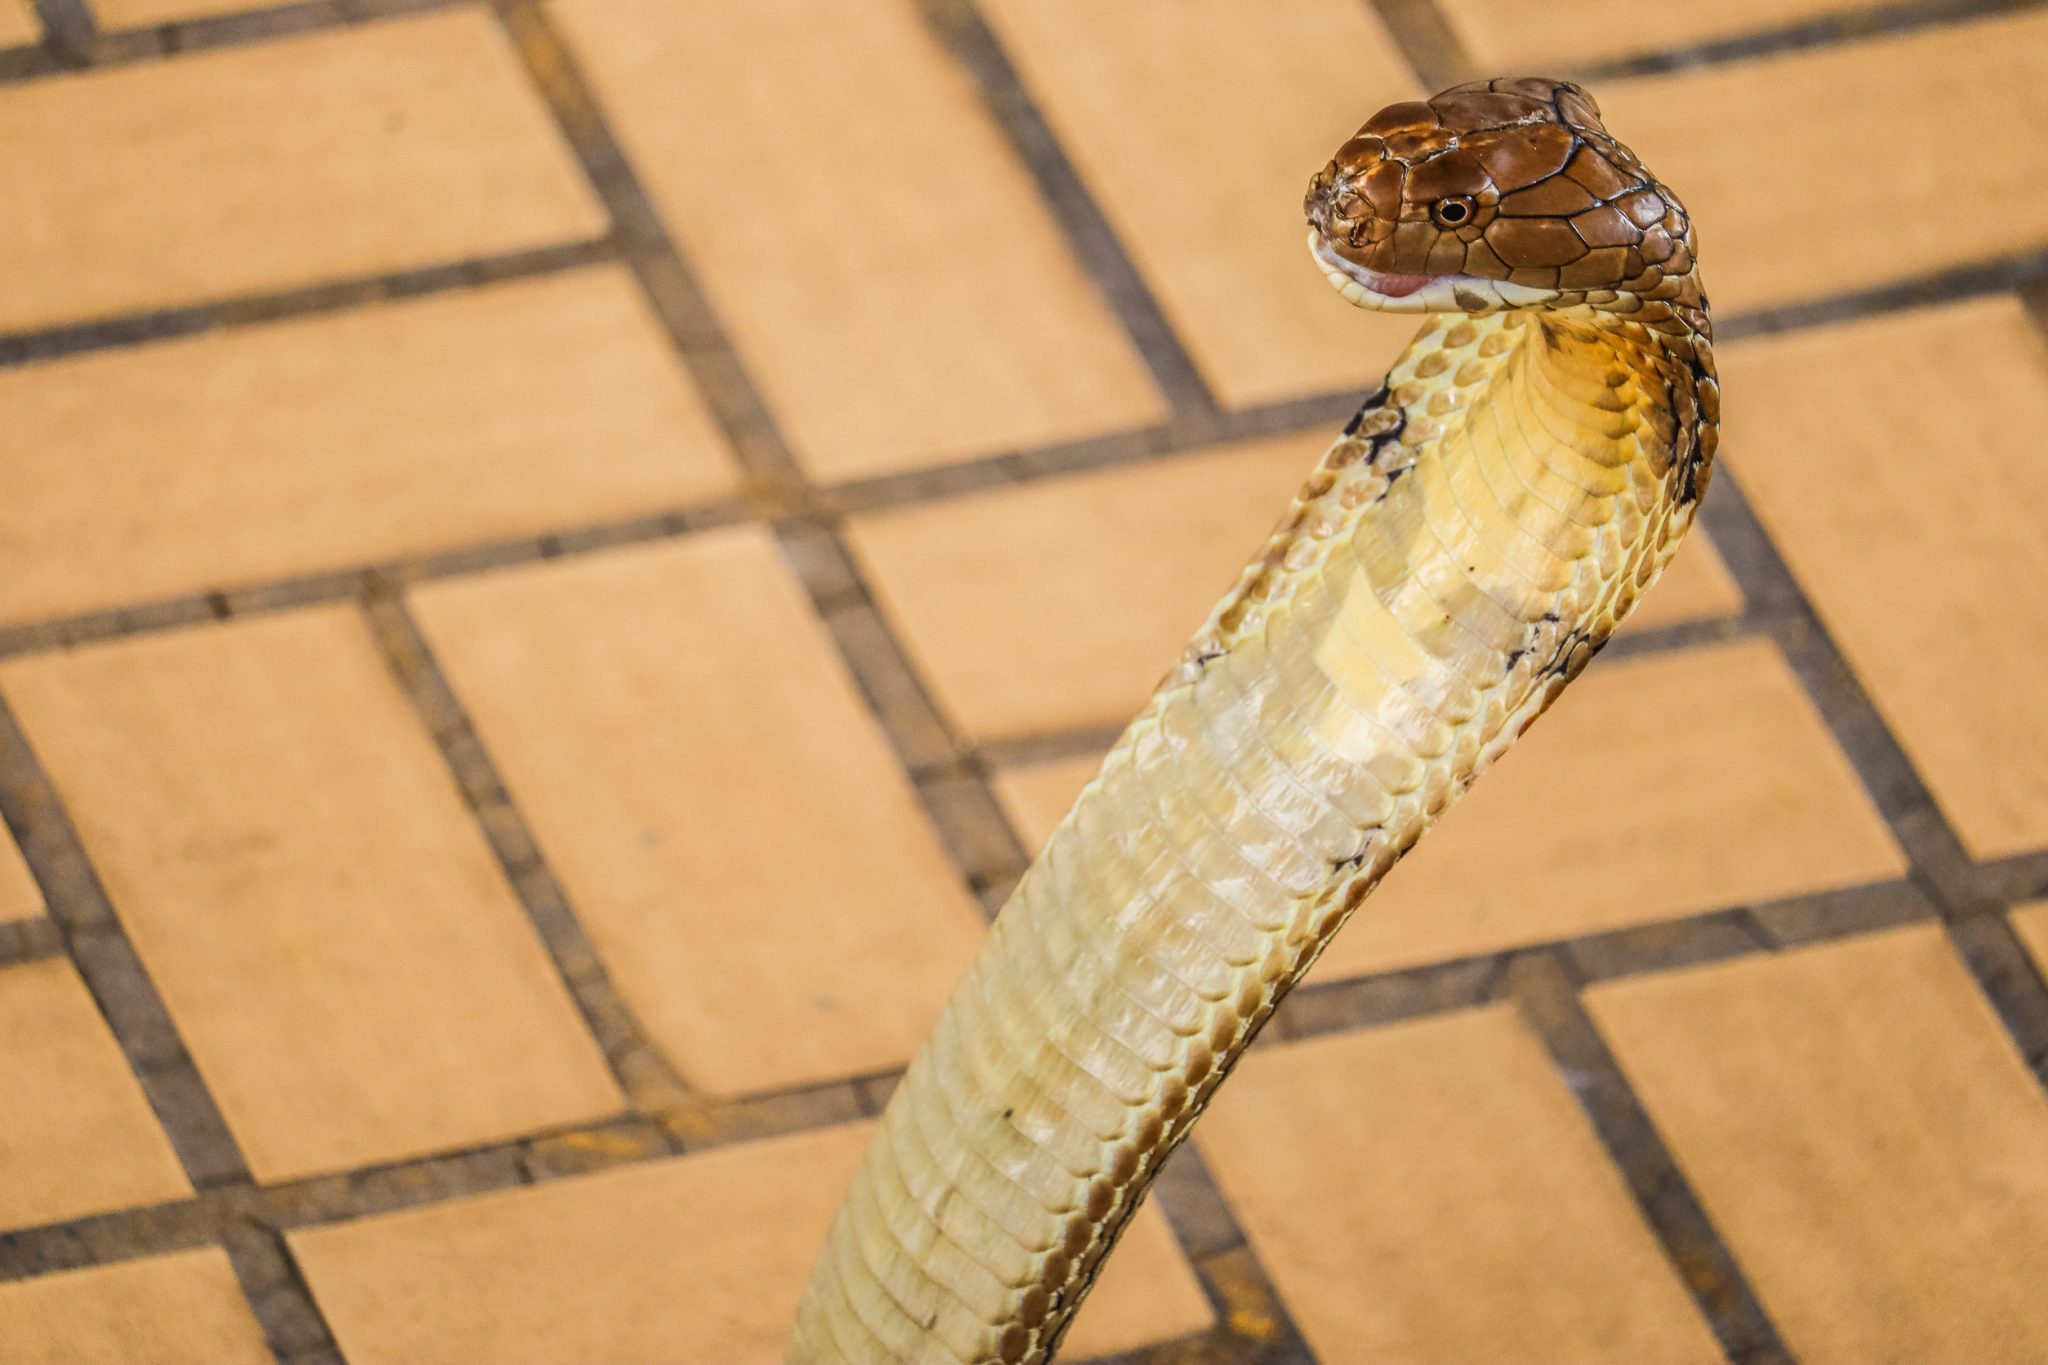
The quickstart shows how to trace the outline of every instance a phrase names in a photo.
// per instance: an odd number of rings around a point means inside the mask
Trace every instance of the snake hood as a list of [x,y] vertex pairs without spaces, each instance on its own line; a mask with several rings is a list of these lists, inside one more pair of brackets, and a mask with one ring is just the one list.
[[1682,206],[1604,126],[1594,99],[1575,83],[1520,77],[1459,85],[1431,99],[1390,105],[1368,121],[1312,180],[1306,199],[1312,251],[1332,283],[1353,303],[1385,311],[1491,311],[1501,308],[1595,306],[1611,312],[1637,312],[1649,304],[1699,315],[1704,301],[1695,275],[1691,221]]

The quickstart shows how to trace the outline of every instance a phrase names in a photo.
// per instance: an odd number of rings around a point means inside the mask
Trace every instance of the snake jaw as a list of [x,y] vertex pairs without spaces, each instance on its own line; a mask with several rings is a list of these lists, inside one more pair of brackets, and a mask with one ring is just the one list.
[[1346,301],[1369,310],[1398,313],[1454,312],[1480,314],[1516,308],[1540,307],[1557,302],[1563,291],[1531,287],[1469,274],[1407,275],[1377,271],[1343,256],[1322,231],[1312,228],[1308,235],[1308,248],[1329,282]]

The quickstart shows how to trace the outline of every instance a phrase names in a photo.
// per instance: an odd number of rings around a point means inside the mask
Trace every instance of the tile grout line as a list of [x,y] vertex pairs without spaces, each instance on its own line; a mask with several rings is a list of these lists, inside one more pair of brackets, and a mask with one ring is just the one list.
[[1427,96],[1484,74],[1509,74],[1513,73],[1482,73],[1457,32],[1435,0],[1357,0],[1377,17]]
[[1932,793],[1752,507],[1737,479],[1724,469],[1716,480],[1720,488],[1703,501],[1702,521],[1749,600],[1790,608],[1770,633],[1878,810],[1926,894],[1940,912],[1947,936],[2041,1086],[2048,1089],[2048,982],[2007,919],[2001,887],[1972,859]]
[[571,899],[553,871],[502,776],[419,625],[395,590],[374,593],[363,604],[363,616],[387,667],[434,744],[527,919],[604,1058],[607,1069],[636,1116],[656,1122],[692,1098],[693,1090],[671,1065],[617,989],[601,957],[576,916]]
[[1580,1000],[1579,987],[1556,953],[1542,952],[1523,955],[1508,967],[1506,988],[1522,1019],[1541,1040],[1626,1185],[1640,1213],[1726,1354],[1739,1365],[1763,1365],[1794,1360],[1748,1279]]
[[[50,1273],[113,1264],[222,1243],[239,1223],[281,1235],[576,1178],[598,1172],[655,1164],[673,1158],[672,1134],[644,1118],[624,1115],[594,1123],[537,1132],[477,1146],[265,1186],[217,1186],[201,1189],[188,1198],[0,1233],[0,1284]],[[706,1106],[701,1134],[687,1150],[698,1151],[821,1130],[873,1117],[859,1105],[852,1080],[839,1080]],[[302,1343],[290,1352],[319,1349]]]
[[41,329],[0,334],[0,371],[216,332],[333,315],[372,306],[557,274],[617,260],[618,245],[608,237],[416,267],[394,272],[52,326]]
[[727,499],[712,503],[565,530],[477,543],[425,555],[319,571],[225,590],[201,591],[141,604],[0,626],[0,660],[181,628],[228,616],[249,616],[301,607],[359,600],[379,583],[405,586],[682,536],[747,520],[747,511]]
[[2021,13],[2041,7],[2043,0],[1909,0],[1858,11],[1824,15],[1706,41],[1691,46],[1608,58],[1576,68],[1567,64],[1565,75],[1589,83],[1669,75],[1696,69],[1727,66],[1746,61],[1845,47],[1884,37],[1910,34],[1978,19]]
[[63,930],[48,914],[29,918],[0,922],[0,974],[12,967],[64,956],[66,952]]
[[[0,696],[0,815],[24,856],[71,961],[90,992],[190,1184],[197,1192],[220,1191],[224,1198],[237,1199],[256,1189],[247,1160],[115,911],[57,791],[7,700]],[[271,1348],[278,1355],[333,1347],[331,1329],[295,1274],[280,1271],[280,1259],[288,1261],[278,1229],[245,1218],[218,1238]]]
[[1913,882],[1902,880],[1792,895],[1778,900],[1721,907],[1691,914],[1456,957],[1437,958],[1330,981],[1310,981],[1293,991],[1274,1016],[1274,1037],[1285,1042],[1364,1031],[1394,1023],[1498,1003],[1508,998],[1507,970],[1523,957],[1555,955],[1569,966],[1574,981],[1591,984],[1758,956],[1879,933],[1908,924],[1935,921],[1939,914]]
[[1214,419],[1221,408],[1197,364],[1168,319],[1162,305],[1066,151],[1000,38],[971,0],[913,0],[927,28],[976,87],[982,105],[1000,131],[1013,156],[1031,175],[1041,201],[1058,227],[1069,252],[1080,263],[1150,371],[1154,384],[1183,424]]
[[89,61],[99,38],[99,25],[84,0],[32,0],[31,6],[40,22],[44,35],[44,47],[62,63],[73,66]]
[[0,68],[0,89],[70,74],[143,64],[179,55],[240,46],[449,8],[474,0],[297,0],[291,3],[276,3],[236,13],[112,30],[97,25],[84,0],[32,0],[42,15],[47,39],[41,47],[13,50]]

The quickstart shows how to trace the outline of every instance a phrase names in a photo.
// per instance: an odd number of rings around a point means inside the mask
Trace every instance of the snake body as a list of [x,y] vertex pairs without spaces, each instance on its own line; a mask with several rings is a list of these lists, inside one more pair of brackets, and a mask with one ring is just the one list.
[[790,1361],[1046,1362],[1152,1178],[1280,1000],[1399,857],[1577,675],[1657,577],[1691,521],[1715,452],[1719,399],[1686,211],[1604,127],[1591,97],[1571,83],[1523,78],[1476,83],[1381,111],[1341,148],[1308,189],[1311,250],[1340,293],[1361,306],[1427,314],[1420,333],[1328,451],[1272,537],[1216,609],[1030,867],[893,1098],[818,1258],[788,1351]]

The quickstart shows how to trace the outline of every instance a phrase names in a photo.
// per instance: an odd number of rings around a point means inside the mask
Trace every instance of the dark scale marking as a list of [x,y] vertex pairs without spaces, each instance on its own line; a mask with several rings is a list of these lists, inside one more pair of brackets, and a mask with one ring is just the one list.
[[1356,435],[1366,416],[1372,411],[1386,407],[1390,396],[1389,389],[1383,383],[1379,388],[1368,395],[1360,404],[1343,428],[1341,434],[1347,438]]

